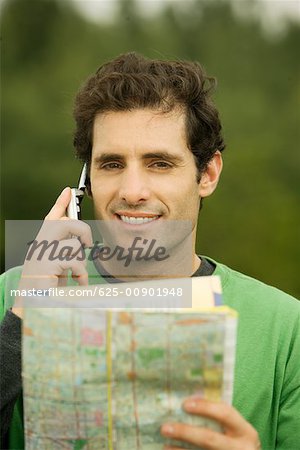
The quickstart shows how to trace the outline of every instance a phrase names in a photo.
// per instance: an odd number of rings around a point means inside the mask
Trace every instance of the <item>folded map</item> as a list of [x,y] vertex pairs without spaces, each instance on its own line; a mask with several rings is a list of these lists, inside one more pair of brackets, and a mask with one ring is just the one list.
[[[180,307],[179,303],[172,303],[167,295],[159,299],[160,309],[156,303],[158,293],[171,291],[155,291],[145,308],[141,308],[143,300],[142,291],[126,291],[132,294],[124,299],[125,289],[135,289],[150,286],[150,282],[122,283],[121,303],[111,308],[111,297],[87,298],[82,295],[69,297],[71,287],[65,289],[66,295],[51,298],[52,308],[44,307],[45,297],[35,297],[25,312],[23,328],[23,373],[26,449],[54,450],[58,449],[123,450],[161,450],[164,444],[180,444],[175,441],[168,441],[160,435],[160,427],[164,422],[177,421],[218,429],[218,425],[205,418],[188,414],[182,408],[182,401],[192,394],[216,401],[223,400],[230,402],[232,397],[237,315],[234,311],[222,305],[220,279],[214,276],[189,279],[192,287],[192,298],[191,307]],[[153,287],[170,288],[170,280],[151,281]],[[182,286],[182,280],[172,280],[172,287]],[[180,443],[181,448],[194,449],[192,445]]]

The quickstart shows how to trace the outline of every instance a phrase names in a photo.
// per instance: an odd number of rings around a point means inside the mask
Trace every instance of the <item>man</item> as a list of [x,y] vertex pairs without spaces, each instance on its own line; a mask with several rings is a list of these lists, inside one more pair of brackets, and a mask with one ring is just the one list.
[[[299,422],[300,418],[300,343],[299,324],[300,308],[298,302],[282,292],[234,271],[223,265],[195,253],[196,223],[202,199],[209,196],[216,188],[222,168],[221,153],[224,147],[218,114],[209,96],[214,81],[207,77],[198,63],[148,60],[135,53],[123,55],[104,65],[83,86],[76,99],[74,113],[77,126],[74,141],[78,156],[88,164],[89,182],[88,189],[94,204],[96,218],[112,222],[124,236],[139,227],[141,232],[155,226],[162,226],[170,221],[188,221],[191,225],[191,232],[179,236],[181,241],[191,238],[193,251],[189,255],[181,254],[189,267],[187,275],[196,276],[216,274],[221,277],[225,303],[239,311],[239,323],[233,406],[193,398],[187,399],[183,406],[187,412],[213,418],[223,427],[223,433],[180,423],[162,424],[161,432],[163,436],[175,438],[203,449],[230,450],[274,449],[297,449],[300,444]],[[126,279],[128,273],[119,275],[120,266],[115,266],[109,261],[89,267],[85,261],[71,260],[68,264],[55,260],[44,266],[32,260],[24,264],[20,286],[28,289],[28,276],[33,273],[37,278],[36,287],[48,287],[58,286],[66,269],[71,269],[73,275],[81,285],[94,282],[90,276],[90,270],[96,270],[100,278],[111,277],[110,281]],[[70,188],[65,188],[46,218],[39,237],[54,219],[63,225],[52,237],[77,249],[81,242],[88,247],[92,245],[91,232],[85,223],[66,219],[66,209],[70,201]],[[2,294],[4,310],[12,306],[14,300],[9,298],[9,288],[19,285],[20,270],[16,269],[2,276]],[[12,335],[23,309],[17,303],[4,318],[4,336]],[[135,266],[138,277],[157,276],[154,262],[146,268]],[[20,361],[20,351],[17,343],[19,335],[11,349],[16,360]],[[15,409],[12,427],[20,427],[20,410]],[[5,403],[11,406],[19,393],[18,388]],[[178,247],[171,236],[167,244],[177,252]]]

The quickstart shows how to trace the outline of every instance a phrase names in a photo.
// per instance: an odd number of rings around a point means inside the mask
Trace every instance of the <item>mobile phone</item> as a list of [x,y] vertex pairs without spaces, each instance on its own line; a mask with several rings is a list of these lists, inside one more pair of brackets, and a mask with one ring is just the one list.
[[86,188],[87,166],[86,162],[83,166],[79,180],[78,187],[76,188],[71,188],[71,200],[67,208],[67,216],[72,219],[81,219],[81,210],[80,206],[84,196]]

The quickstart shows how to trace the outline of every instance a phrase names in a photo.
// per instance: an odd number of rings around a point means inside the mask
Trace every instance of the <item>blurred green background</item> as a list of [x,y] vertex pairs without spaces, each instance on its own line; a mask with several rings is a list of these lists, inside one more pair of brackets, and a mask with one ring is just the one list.
[[[115,1],[115,15],[102,21],[90,20],[79,11],[80,2],[45,0],[8,0],[1,3],[2,41],[2,63],[1,67],[2,107],[1,118],[2,132],[1,219],[43,219],[63,186],[76,184],[81,166],[75,159],[72,144],[73,125],[72,116],[73,98],[80,84],[105,61],[125,52],[134,50],[155,58],[179,58],[197,60],[203,64],[209,74],[217,77],[219,86],[214,98],[221,113],[227,147],[224,154],[225,166],[220,185],[215,194],[204,202],[199,222],[198,251],[241,271],[280,288],[300,298],[299,258],[300,254],[299,223],[300,188],[299,183],[300,154],[299,111],[300,89],[299,47],[300,29],[299,21],[291,19],[278,29],[262,26],[261,20],[264,13],[254,1],[245,2],[240,16],[233,9],[233,3],[221,0],[168,2],[151,14],[146,14],[147,8],[152,9],[154,2],[137,3],[132,0]],[[92,207],[86,198],[83,210],[84,217],[92,220]],[[90,7],[106,9],[108,2],[90,2]],[[2,224],[2,268],[4,268],[4,228]]]

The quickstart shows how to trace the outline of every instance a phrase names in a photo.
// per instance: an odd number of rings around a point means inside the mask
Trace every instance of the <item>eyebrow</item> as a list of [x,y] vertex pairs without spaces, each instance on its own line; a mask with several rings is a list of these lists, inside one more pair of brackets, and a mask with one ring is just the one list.
[[[142,155],[142,160],[154,159],[158,159],[167,160],[173,162],[174,164],[183,162],[183,158],[177,155],[172,154],[166,151],[159,151],[155,152],[148,152]],[[103,163],[115,160],[121,161],[125,161],[125,159],[124,155],[117,153],[104,153],[94,158],[94,163],[96,164]]]

